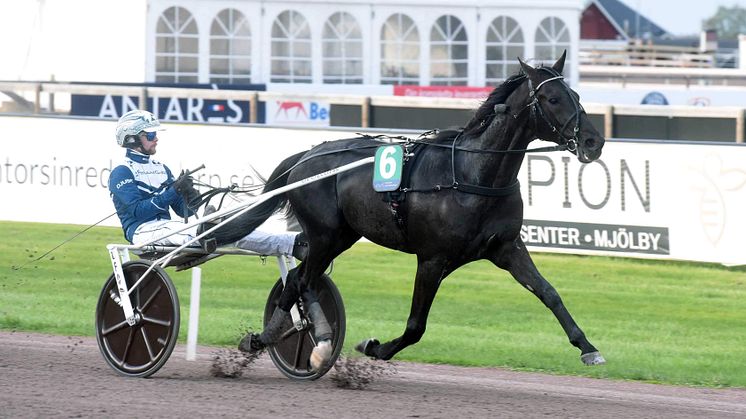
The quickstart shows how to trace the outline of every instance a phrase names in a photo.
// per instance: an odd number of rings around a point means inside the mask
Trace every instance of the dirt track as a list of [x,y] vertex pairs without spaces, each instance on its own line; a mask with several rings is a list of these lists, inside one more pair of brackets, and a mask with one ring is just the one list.
[[205,417],[209,416],[260,417],[298,416],[307,417],[416,417],[441,418],[468,417],[657,418],[746,418],[746,390],[724,390],[700,389],[512,372],[498,369],[472,368],[396,363],[396,374],[381,377],[363,390],[339,389],[328,375],[315,382],[298,382],[285,378],[265,355],[239,379],[217,378],[210,374],[214,348],[200,347],[198,361],[184,361],[184,346],[178,346],[163,369],[148,379],[130,379],[118,376],[105,363],[93,339],[0,331],[0,417]]

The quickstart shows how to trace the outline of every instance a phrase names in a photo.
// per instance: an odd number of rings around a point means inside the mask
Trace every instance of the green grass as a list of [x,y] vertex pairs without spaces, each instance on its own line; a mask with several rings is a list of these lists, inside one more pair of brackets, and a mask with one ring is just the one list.
[[[493,366],[551,373],[713,387],[746,387],[746,270],[705,264],[637,260],[618,258],[535,254],[536,264],[559,292],[572,315],[609,362],[603,367],[585,367],[579,362],[579,351],[571,346],[551,312],[506,273],[483,261],[461,268],[444,281],[432,308],[426,333],[421,342],[402,351],[395,359],[460,365]],[[0,222],[0,328],[70,335],[94,335],[94,310],[100,289],[111,271],[105,244],[123,241],[120,228],[96,228],[61,248],[41,262],[29,262],[82,228],[78,226]],[[372,336],[386,341],[401,335],[409,312],[416,258],[369,244],[358,244],[335,261],[332,275],[344,299],[347,312],[346,354],[359,341]],[[199,340],[203,344],[234,346],[246,328],[259,329],[266,296],[278,275],[276,262],[270,258],[264,266],[258,258],[226,256],[203,265]],[[190,273],[168,270],[179,292],[182,310],[181,340],[185,339],[190,287]]]

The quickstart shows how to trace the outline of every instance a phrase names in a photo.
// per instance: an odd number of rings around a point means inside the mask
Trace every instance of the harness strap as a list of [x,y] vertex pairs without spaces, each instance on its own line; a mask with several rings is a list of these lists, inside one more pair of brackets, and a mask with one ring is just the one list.
[[[457,151],[488,154],[509,154],[532,153],[541,152],[564,151],[568,149],[566,144],[542,147],[523,149],[494,150],[469,148],[458,146],[455,147]],[[428,146],[452,149],[454,145],[442,144],[438,144],[419,141],[412,141],[417,144],[425,144]]]
[[510,195],[520,190],[520,183],[516,180],[514,183],[508,186],[496,188],[482,186],[470,184],[460,184],[458,183],[453,185],[453,189],[455,189],[467,193],[493,197],[501,197]]

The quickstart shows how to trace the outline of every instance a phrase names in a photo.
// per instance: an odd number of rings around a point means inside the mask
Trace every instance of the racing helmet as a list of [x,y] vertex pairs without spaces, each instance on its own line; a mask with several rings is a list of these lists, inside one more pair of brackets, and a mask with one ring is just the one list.
[[116,133],[117,144],[122,147],[130,147],[139,145],[138,136],[141,132],[152,132],[166,130],[160,124],[159,120],[150,112],[143,110],[131,110],[123,115],[117,122]]

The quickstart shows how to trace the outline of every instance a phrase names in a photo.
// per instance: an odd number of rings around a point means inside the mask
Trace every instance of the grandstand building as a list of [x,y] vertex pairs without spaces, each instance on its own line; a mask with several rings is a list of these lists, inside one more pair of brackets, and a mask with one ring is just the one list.
[[551,63],[566,49],[568,53],[565,73],[571,83],[578,81],[577,63],[580,16],[586,2],[582,0],[403,0],[278,1],[271,0],[149,0],[147,9],[145,74],[147,81],[163,83],[280,84],[366,85],[479,86],[497,84],[518,70],[517,56],[535,63]]

